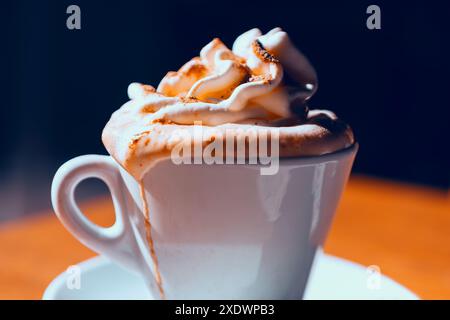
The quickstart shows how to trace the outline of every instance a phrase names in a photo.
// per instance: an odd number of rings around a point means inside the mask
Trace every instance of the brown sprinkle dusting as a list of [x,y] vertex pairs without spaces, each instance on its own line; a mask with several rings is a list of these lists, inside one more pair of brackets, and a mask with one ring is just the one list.
[[150,130],[146,130],[133,136],[132,139],[129,144],[129,148],[134,148],[143,136],[148,135],[150,132]]
[[267,62],[278,63],[279,63],[279,60],[277,59],[271,54],[267,51],[259,40],[255,40],[252,44],[253,52],[263,60]]
[[191,96],[181,96],[180,99],[183,103],[192,103],[200,101],[196,98]]
[[168,119],[162,118],[157,118],[159,119],[155,119],[151,121],[151,124],[163,124],[161,125],[168,124],[173,124],[174,122]]
[[250,77],[248,81],[250,82],[261,81],[268,82],[272,79],[270,75],[256,75],[258,76],[254,76]]

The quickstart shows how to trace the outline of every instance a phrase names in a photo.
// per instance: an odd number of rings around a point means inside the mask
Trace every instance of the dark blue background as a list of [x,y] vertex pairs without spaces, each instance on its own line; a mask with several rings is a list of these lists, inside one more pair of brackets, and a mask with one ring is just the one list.
[[[128,83],[135,81],[156,85],[167,71],[177,69],[214,37],[219,37],[230,46],[237,35],[253,27],[260,27],[264,32],[276,26],[284,28],[302,51],[308,56],[318,72],[320,83],[318,92],[311,102],[311,106],[331,109],[352,126],[361,146],[354,171],[447,188],[449,181],[448,153],[449,105],[449,56],[444,50],[449,41],[447,26],[450,11],[441,2],[417,1],[250,1],[1,1],[1,84],[0,133],[1,152],[0,163],[0,201],[19,192],[23,211],[37,203],[47,206],[51,178],[59,165],[73,156],[89,153],[105,153],[100,139],[101,131],[111,113],[127,100],[126,91]],[[71,4],[80,5],[82,15],[82,29],[74,32],[66,28],[66,7]],[[382,29],[373,31],[366,29],[366,9],[369,4],[378,4],[381,8]]]

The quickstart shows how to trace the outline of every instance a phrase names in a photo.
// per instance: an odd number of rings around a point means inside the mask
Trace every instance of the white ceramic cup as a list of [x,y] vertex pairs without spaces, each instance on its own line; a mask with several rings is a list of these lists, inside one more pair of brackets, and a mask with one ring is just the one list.
[[[301,299],[315,254],[323,243],[350,172],[358,145],[327,155],[314,157],[281,159],[278,173],[274,175],[261,175],[259,165],[174,165],[169,158],[157,164],[143,179],[150,210],[150,219],[153,225],[152,232],[165,294],[167,299]],[[72,159],[60,167],[54,178],[52,188],[52,201],[55,212],[66,228],[86,246],[125,267],[140,274],[148,285],[154,297],[158,299],[159,295],[154,276],[153,265],[146,240],[138,183],[109,156],[95,155],[86,155]],[[75,188],[82,180],[93,177],[103,180],[110,189],[115,209],[116,220],[113,226],[106,228],[93,224],[79,209],[74,199]]]

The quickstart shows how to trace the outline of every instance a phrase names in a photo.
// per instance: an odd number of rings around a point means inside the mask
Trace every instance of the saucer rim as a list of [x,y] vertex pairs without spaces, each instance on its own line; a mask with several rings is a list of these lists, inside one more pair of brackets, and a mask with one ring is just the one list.
[[[66,273],[62,272],[52,280],[46,288],[42,296],[42,300],[57,300],[58,292],[65,282],[67,277]],[[101,255],[96,256],[88,259],[76,264],[83,270],[87,270],[94,269],[105,264],[113,264],[115,263],[106,257]],[[366,267],[358,263],[339,257],[322,252],[319,252],[317,258],[325,258],[331,261],[332,260],[339,264],[343,264],[354,269],[362,269],[366,270]],[[402,289],[404,293],[402,299],[411,300],[420,300],[420,297],[415,293],[402,284],[383,274],[381,275],[384,281],[386,281],[397,287]]]

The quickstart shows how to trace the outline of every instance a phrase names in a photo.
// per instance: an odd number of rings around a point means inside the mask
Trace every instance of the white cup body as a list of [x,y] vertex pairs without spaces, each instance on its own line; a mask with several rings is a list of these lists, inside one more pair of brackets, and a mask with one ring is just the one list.
[[[258,165],[175,165],[168,159],[157,164],[143,179],[150,210],[150,217],[153,227],[152,233],[166,297],[170,299],[301,299],[316,251],[323,244],[351,169],[358,146],[349,149],[323,156],[307,158],[281,159],[277,175],[261,175]],[[134,226],[133,230],[140,251],[134,254],[143,256],[141,270],[152,270],[152,263],[145,237],[145,231],[138,183],[122,168],[121,173],[125,186],[128,213]],[[159,296],[153,284],[153,294]]]

